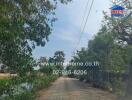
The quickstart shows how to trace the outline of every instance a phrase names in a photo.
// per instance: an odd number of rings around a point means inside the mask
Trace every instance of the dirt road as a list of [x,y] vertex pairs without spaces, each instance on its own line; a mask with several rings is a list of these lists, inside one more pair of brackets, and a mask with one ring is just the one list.
[[39,96],[38,96],[37,100],[116,100],[116,96],[108,92],[88,86],[88,84],[83,83],[76,79],[70,78],[64,78],[63,77],[59,78],[56,82],[54,82],[52,86],[46,90],[43,90],[39,92]]

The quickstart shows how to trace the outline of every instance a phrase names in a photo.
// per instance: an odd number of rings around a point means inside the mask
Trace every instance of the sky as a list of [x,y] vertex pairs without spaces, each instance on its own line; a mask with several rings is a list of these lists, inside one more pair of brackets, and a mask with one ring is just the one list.
[[[86,5],[88,1],[89,0],[74,0],[67,5],[59,4],[56,10],[56,15],[58,20],[54,23],[52,34],[49,36],[49,40],[44,47],[36,47],[36,48],[33,52],[33,56],[35,59],[39,59],[41,57],[53,57],[55,51],[64,51],[66,60],[64,61],[68,62],[72,58],[74,50],[80,50],[81,47],[87,47],[88,43],[89,40],[93,39],[95,35],[101,27],[101,25],[103,18],[103,11],[107,11],[109,14],[110,10],[110,0],[94,0],[94,1],[91,12],[86,25],[84,32],[81,33],[80,30],[82,30],[82,27],[80,26],[84,25],[83,18],[87,19],[86,18],[87,14],[91,4],[92,0],[90,0],[87,10],[87,13],[85,13]],[[78,43],[79,39],[82,34],[82,37],[79,44]]]

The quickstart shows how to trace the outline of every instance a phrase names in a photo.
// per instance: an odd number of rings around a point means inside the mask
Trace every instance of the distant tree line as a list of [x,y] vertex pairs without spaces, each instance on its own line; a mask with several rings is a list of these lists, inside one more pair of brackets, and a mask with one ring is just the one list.
[[[39,69],[40,72],[45,74],[49,75],[53,74],[53,70],[63,70],[64,69],[63,65],[65,59],[65,55],[63,51],[57,51],[55,52],[53,57],[45,58],[47,57],[40,57],[40,59],[39,59],[37,64],[40,68]],[[52,66],[49,64],[54,64]],[[63,63],[61,64],[59,64],[59,63]],[[58,63],[57,65],[56,63],[57,63]]]

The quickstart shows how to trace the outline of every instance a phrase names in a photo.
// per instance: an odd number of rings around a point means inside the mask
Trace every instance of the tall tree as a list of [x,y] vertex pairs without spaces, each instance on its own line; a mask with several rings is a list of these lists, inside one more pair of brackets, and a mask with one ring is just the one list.
[[[128,22],[128,19],[132,19],[132,12],[130,12],[127,16],[122,19],[120,23],[113,31],[116,33],[117,33],[117,38],[119,42],[124,44],[124,43],[129,46],[132,46],[132,23]],[[131,85],[132,81],[132,57],[131,60],[129,68],[129,76],[127,86],[126,94],[124,98],[124,100],[131,100],[132,98],[132,88],[131,90],[132,86],[132,83]]]
[[32,54],[32,49],[34,49],[36,45],[37,46],[44,46],[48,40],[48,36],[51,34],[53,23],[56,19],[55,14],[55,10],[59,2],[66,4],[72,0],[0,0],[0,59],[2,62],[4,64],[11,67],[18,66],[20,66],[20,60],[25,59],[27,59],[28,55],[30,57]]
[[64,62],[65,58],[65,55],[63,51],[56,51],[54,54],[54,58],[56,62]]
[[61,69],[59,70],[63,69],[63,64],[65,59],[65,55],[63,51],[56,51],[54,54],[54,59],[57,69]]
[[[106,16],[106,20],[107,20],[106,22],[108,27],[109,27],[111,32],[114,36],[116,38],[115,41],[122,46],[125,46],[127,48],[132,46],[132,22],[131,24],[132,16],[132,9],[131,0],[130,2],[128,1],[129,3],[127,4],[129,4],[126,9],[126,13],[127,12],[125,16],[121,18],[117,18],[119,19],[115,18]],[[128,56],[128,58],[131,58],[131,61],[127,63],[129,63],[129,74],[127,86],[126,93],[125,98],[124,96],[123,100],[131,100],[132,98],[132,83],[131,85],[132,81],[132,57]],[[131,48],[129,52],[131,55],[131,50],[132,52]]]

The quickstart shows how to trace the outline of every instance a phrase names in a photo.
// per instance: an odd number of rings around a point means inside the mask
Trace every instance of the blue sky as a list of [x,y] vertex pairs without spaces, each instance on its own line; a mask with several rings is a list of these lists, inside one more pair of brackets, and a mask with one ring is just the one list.
[[[88,45],[88,41],[93,38],[96,33],[97,33],[101,26],[101,22],[103,19],[103,13],[101,12],[105,11],[110,12],[110,0],[95,0],[90,14],[89,19],[87,23],[86,27],[83,33],[80,33],[80,29],[83,18],[86,5],[86,4],[88,0],[73,0],[72,2],[67,5],[65,5],[59,4],[57,9],[56,10],[56,15],[58,19],[54,24],[53,31],[51,35],[49,37],[49,41],[46,45],[45,47],[36,47],[36,48],[33,52],[33,57],[37,59],[42,56],[47,57],[51,57],[53,56],[55,51],[62,50],[66,55],[66,61],[69,61],[71,58],[73,54],[75,47],[77,47],[78,51],[81,47],[85,47]],[[77,46],[78,41],[81,34],[83,34],[79,45]],[[90,0],[90,4],[91,2],[93,0]],[[90,6],[91,5],[87,6],[90,7]]]

